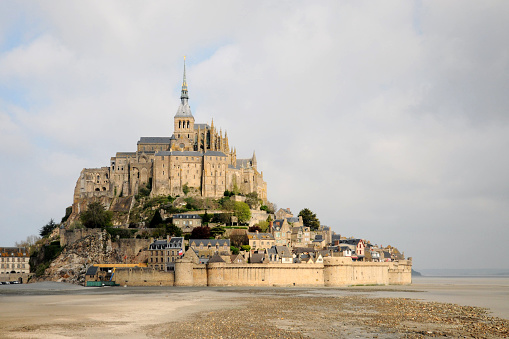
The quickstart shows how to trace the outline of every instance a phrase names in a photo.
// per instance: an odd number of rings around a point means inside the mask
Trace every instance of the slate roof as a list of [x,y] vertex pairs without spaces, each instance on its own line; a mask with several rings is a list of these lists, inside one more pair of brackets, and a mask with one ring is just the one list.
[[218,151],[208,151],[203,155],[208,156],[217,156],[226,157],[226,154],[222,152]]
[[265,254],[263,253],[255,253],[251,255],[250,263],[263,263],[265,258]]
[[274,236],[270,233],[263,233],[249,232],[247,233],[248,239],[261,240],[274,240]]
[[179,107],[175,116],[176,117],[186,117],[190,118],[193,117],[190,106],[187,101],[188,100],[184,100],[179,106]]
[[251,159],[237,159],[236,162],[236,168],[242,168],[240,167],[247,168],[251,167]]
[[169,144],[171,139],[171,137],[140,137],[140,140],[136,143],[139,144]]
[[194,129],[198,129],[199,128],[203,130],[204,129],[210,129],[210,126],[208,124],[204,123],[200,123],[196,124],[196,122],[194,125]]
[[208,263],[225,263],[225,262],[219,254],[215,253],[217,254],[215,254],[209,259]]
[[202,242],[204,246],[208,246],[209,244],[212,246],[216,246],[216,244],[220,246],[225,246],[225,245],[229,247],[230,245],[230,239],[190,239],[189,241],[190,247],[193,242],[196,245],[194,246],[199,246]]
[[196,156],[200,157],[204,155],[203,154],[202,152],[194,151],[160,151],[155,154],[157,156]]
[[201,219],[201,217],[197,214],[174,214],[173,217],[173,219]]
[[184,238],[182,237],[172,237],[167,245],[167,248],[179,248],[179,249],[184,247],[183,242],[184,244]]
[[273,246],[266,252],[275,254],[276,253],[282,258],[288,258],[293,257],[288,247],[284,246]]
[[315,237],[316,238],[312,241],[315,242],[322,242],[324,240],[322,235],[320,234],[316,234]]
[[95,266],[91,266],[87,269],[86,274],[87,275],[96,275],[97,271],[98,271],[99,267]]
[[299,222],[299,217],[291,217],[286,219],[288,220],[286,221],[294,223],[296,222]]

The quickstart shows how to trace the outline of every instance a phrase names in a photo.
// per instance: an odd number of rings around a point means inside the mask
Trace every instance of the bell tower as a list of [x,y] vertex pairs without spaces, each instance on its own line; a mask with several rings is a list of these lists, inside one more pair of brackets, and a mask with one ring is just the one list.
[[180,150],[193,151],[194,149],[195,139],[194,120],[188,100],[189,99],[186,79],[185,56],[184,59],[184,65],[183,80],[181,92],[181,102],[174,118],[174,136],[177,140],[174,144],[176,149]]

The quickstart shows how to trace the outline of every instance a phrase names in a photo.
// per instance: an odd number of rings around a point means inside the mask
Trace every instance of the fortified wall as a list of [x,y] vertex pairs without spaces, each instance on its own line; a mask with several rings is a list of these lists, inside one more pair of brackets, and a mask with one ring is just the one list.
[[159,272],[148,269],[125,269],[117,270],[115,278],[116,282],[122,285],[135,286],[152,286],[156,285],[171,286],[268,286],[337,287],[355,285],[402,285],[411,284],[411,261],[405,260],[397,262],[354,262],[349,258],[340,257],[324,258],[324,263],[306,264],[235,264],[217,263],[199,264],[190,258],[185,257],[175,263],[175,272]]

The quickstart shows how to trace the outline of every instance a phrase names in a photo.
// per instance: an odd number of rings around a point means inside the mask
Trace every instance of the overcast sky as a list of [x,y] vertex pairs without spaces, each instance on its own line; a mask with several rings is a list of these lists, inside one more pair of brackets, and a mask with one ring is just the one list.
[[360,237],[380,245],[394,245],[414,259],[414,268],[509,268],[506,245],[509,240],[509,1],[240,1],[88,1],[0,2],[0,246],[11,246],[37,231],[52,218],[59,221],[72,203],[74,186],[82,168],[109,166],[109,158],[119,151],[135,151],[139,136],[170,136],[179,102],[183,57],[187,55],[187,76],[191,108],[197,122],[211,122],[228,132],[230,145],[236,147],[238,156],[248,158],[255,149],[259,167],[267,181],[269,200],[296,213],[306,207],[317,213],[320,221],[342,235]]

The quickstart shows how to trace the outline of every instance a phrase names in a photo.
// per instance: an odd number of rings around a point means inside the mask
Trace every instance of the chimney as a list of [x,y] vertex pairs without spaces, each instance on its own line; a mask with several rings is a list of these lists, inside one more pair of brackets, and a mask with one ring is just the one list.
[[269,233],[273,233],[273,221],[271,221],[273,220],[269,221]]

